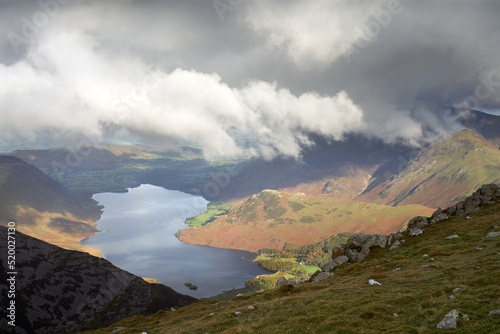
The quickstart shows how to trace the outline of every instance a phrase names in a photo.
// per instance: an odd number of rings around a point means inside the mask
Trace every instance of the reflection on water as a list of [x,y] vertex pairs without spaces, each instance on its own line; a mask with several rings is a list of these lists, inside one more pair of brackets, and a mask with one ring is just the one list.
[[[101,218],[97,223],[99,230],[110,231],[99,233],[82,241],[81,244],[99,248],[104,256],[115,265],[138,276],[156,278],[161,283],[171,287],[178,291],[198,298],[212,296],[229,289],[243,287],[246,280],[268,272],[252,262],[256,254],[242,251],[230,250],[182,243],[175,236],[175,232],[186,227],[185,219],[196,215],[205,211],[208,202],[201,197],[150,185],[141,185],[140,187],[131,189],[126,193],[103,193],[94,195],[94,199],[105,207]],[[195,292],[184,286],[184,282],[190,282],[200,287]]]

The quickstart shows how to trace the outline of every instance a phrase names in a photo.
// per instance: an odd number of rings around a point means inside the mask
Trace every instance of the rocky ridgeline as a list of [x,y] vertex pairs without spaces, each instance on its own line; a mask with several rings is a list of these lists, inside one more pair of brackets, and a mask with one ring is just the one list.
[[[125,317],[141,314],[152,314],[162,309],[167,311],[172,307],[186,305],[195,301],[195,298],[177,293],[169,287],[159,284],[151,284],[138,277],[115,266],[105,259],[95,257],[83,252],[66,250],[23,234],[16,232],[16,269],[18,273],[15,277],[16,289],[15,303],[16,307],[16,333],[76,333],[82,330],[106,326]],[[2,303],[7,300],[7,275],[8,271],[6,257],[1,259],[3,265],[0,274],[0,292]],[[7,254],[6,245],[7,229],[0,225],[0,246],[2,254]],[[7,328],[7,317],[3,316],[0,320],[0,328]],[[2,304],[4,310],[8,307]]]
[[[390,250],[400,247],[405,240],[400,240],[404,235],[416,236],[424,233],[422,227],[442,221],[452,217],[460,217],[480,210],[482,206],[500,202],[500,186],[495,184],[487,184],[482,186],[468,198],[446,209],[438,209],[429,217],[418,216],[413,218],[409,221],[405,232],[391,234],[387,236],[381,235],[369,235],[357,234],[347,240],[345,244],[339,244],[335,246],[332,251],[332,260],[323,266],[321,270],[312,275],[309,281],[314,282],[333,276],[335,267],[345,263],[353,263],[362,261],[373,249],[389,247]],[[497,235],[487,235],[493,237]],[[281,284],[286,283],[282,281]]]

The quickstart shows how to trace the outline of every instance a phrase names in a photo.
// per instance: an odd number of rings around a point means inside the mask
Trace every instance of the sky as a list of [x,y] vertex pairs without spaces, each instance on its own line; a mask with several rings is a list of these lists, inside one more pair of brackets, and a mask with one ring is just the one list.
[[[500,1],[424,0],[274,0],[170,0],[164,1],[98,0],[0,0],[0,152],[21,148],[66,147],[99,143],[143,144],[167,150],[179,143],[189,143],[201,147],[207,160],[250,154],[273,160],[276,156],[298,158],[320,138],[331,141],[343,140],[351,134],[417,147],[463,127],[459,121],[470,116],[468,109],[485,110],[497,115],[500,104]],[[454,118],[446,114],[446,106],[455,106]]]

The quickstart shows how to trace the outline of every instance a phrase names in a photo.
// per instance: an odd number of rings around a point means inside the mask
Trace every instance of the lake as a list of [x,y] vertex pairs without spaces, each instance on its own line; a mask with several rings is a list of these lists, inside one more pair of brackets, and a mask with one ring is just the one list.
[[[175,233],[181,229],[188,227],[184,220],[206,211],[208,202],[201,197],[150,185],[143,185],[129,189],[127,193],[104,193],[96,194],[92,197],[105,207],[100,220],[95,223],[101,232],[82,241],[81,244],[100,249],[104,257],[115,265],[138,276],[153,278],[179,292],[198,298],[210,297],[229,289],[244,287],[244,281],[270,272],[259,267],[253,260],[257,255],[249,252],[182,243],[175,237]],[[190,282],[200,287],[196,291],[188,289],[183,283]]]

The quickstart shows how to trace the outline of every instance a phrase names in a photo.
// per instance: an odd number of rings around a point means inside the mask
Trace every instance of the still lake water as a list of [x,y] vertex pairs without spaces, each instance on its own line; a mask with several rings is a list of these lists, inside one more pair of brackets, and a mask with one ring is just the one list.
[[[137,188],[128,189],[128,193],[102,193],[94,195],[94,199],[105,207],[101,218],[97,223],[98,229],[104,231],[82,241],[81,244],[99,248],[105,258],[117,266],[138,276],[153,278],[179,292],[200,298],[213,296],[223,291],[244,286],[244,281],[269,272],[252,262],[256,255],[249,252],[182,243],[175,236],[176,231],[188,227],[184,220],[205,211],[208,202],[201,197],[150,185],[142,185]],[[184,286],[185,281],[198,285],[199,289],[194,291]]]

